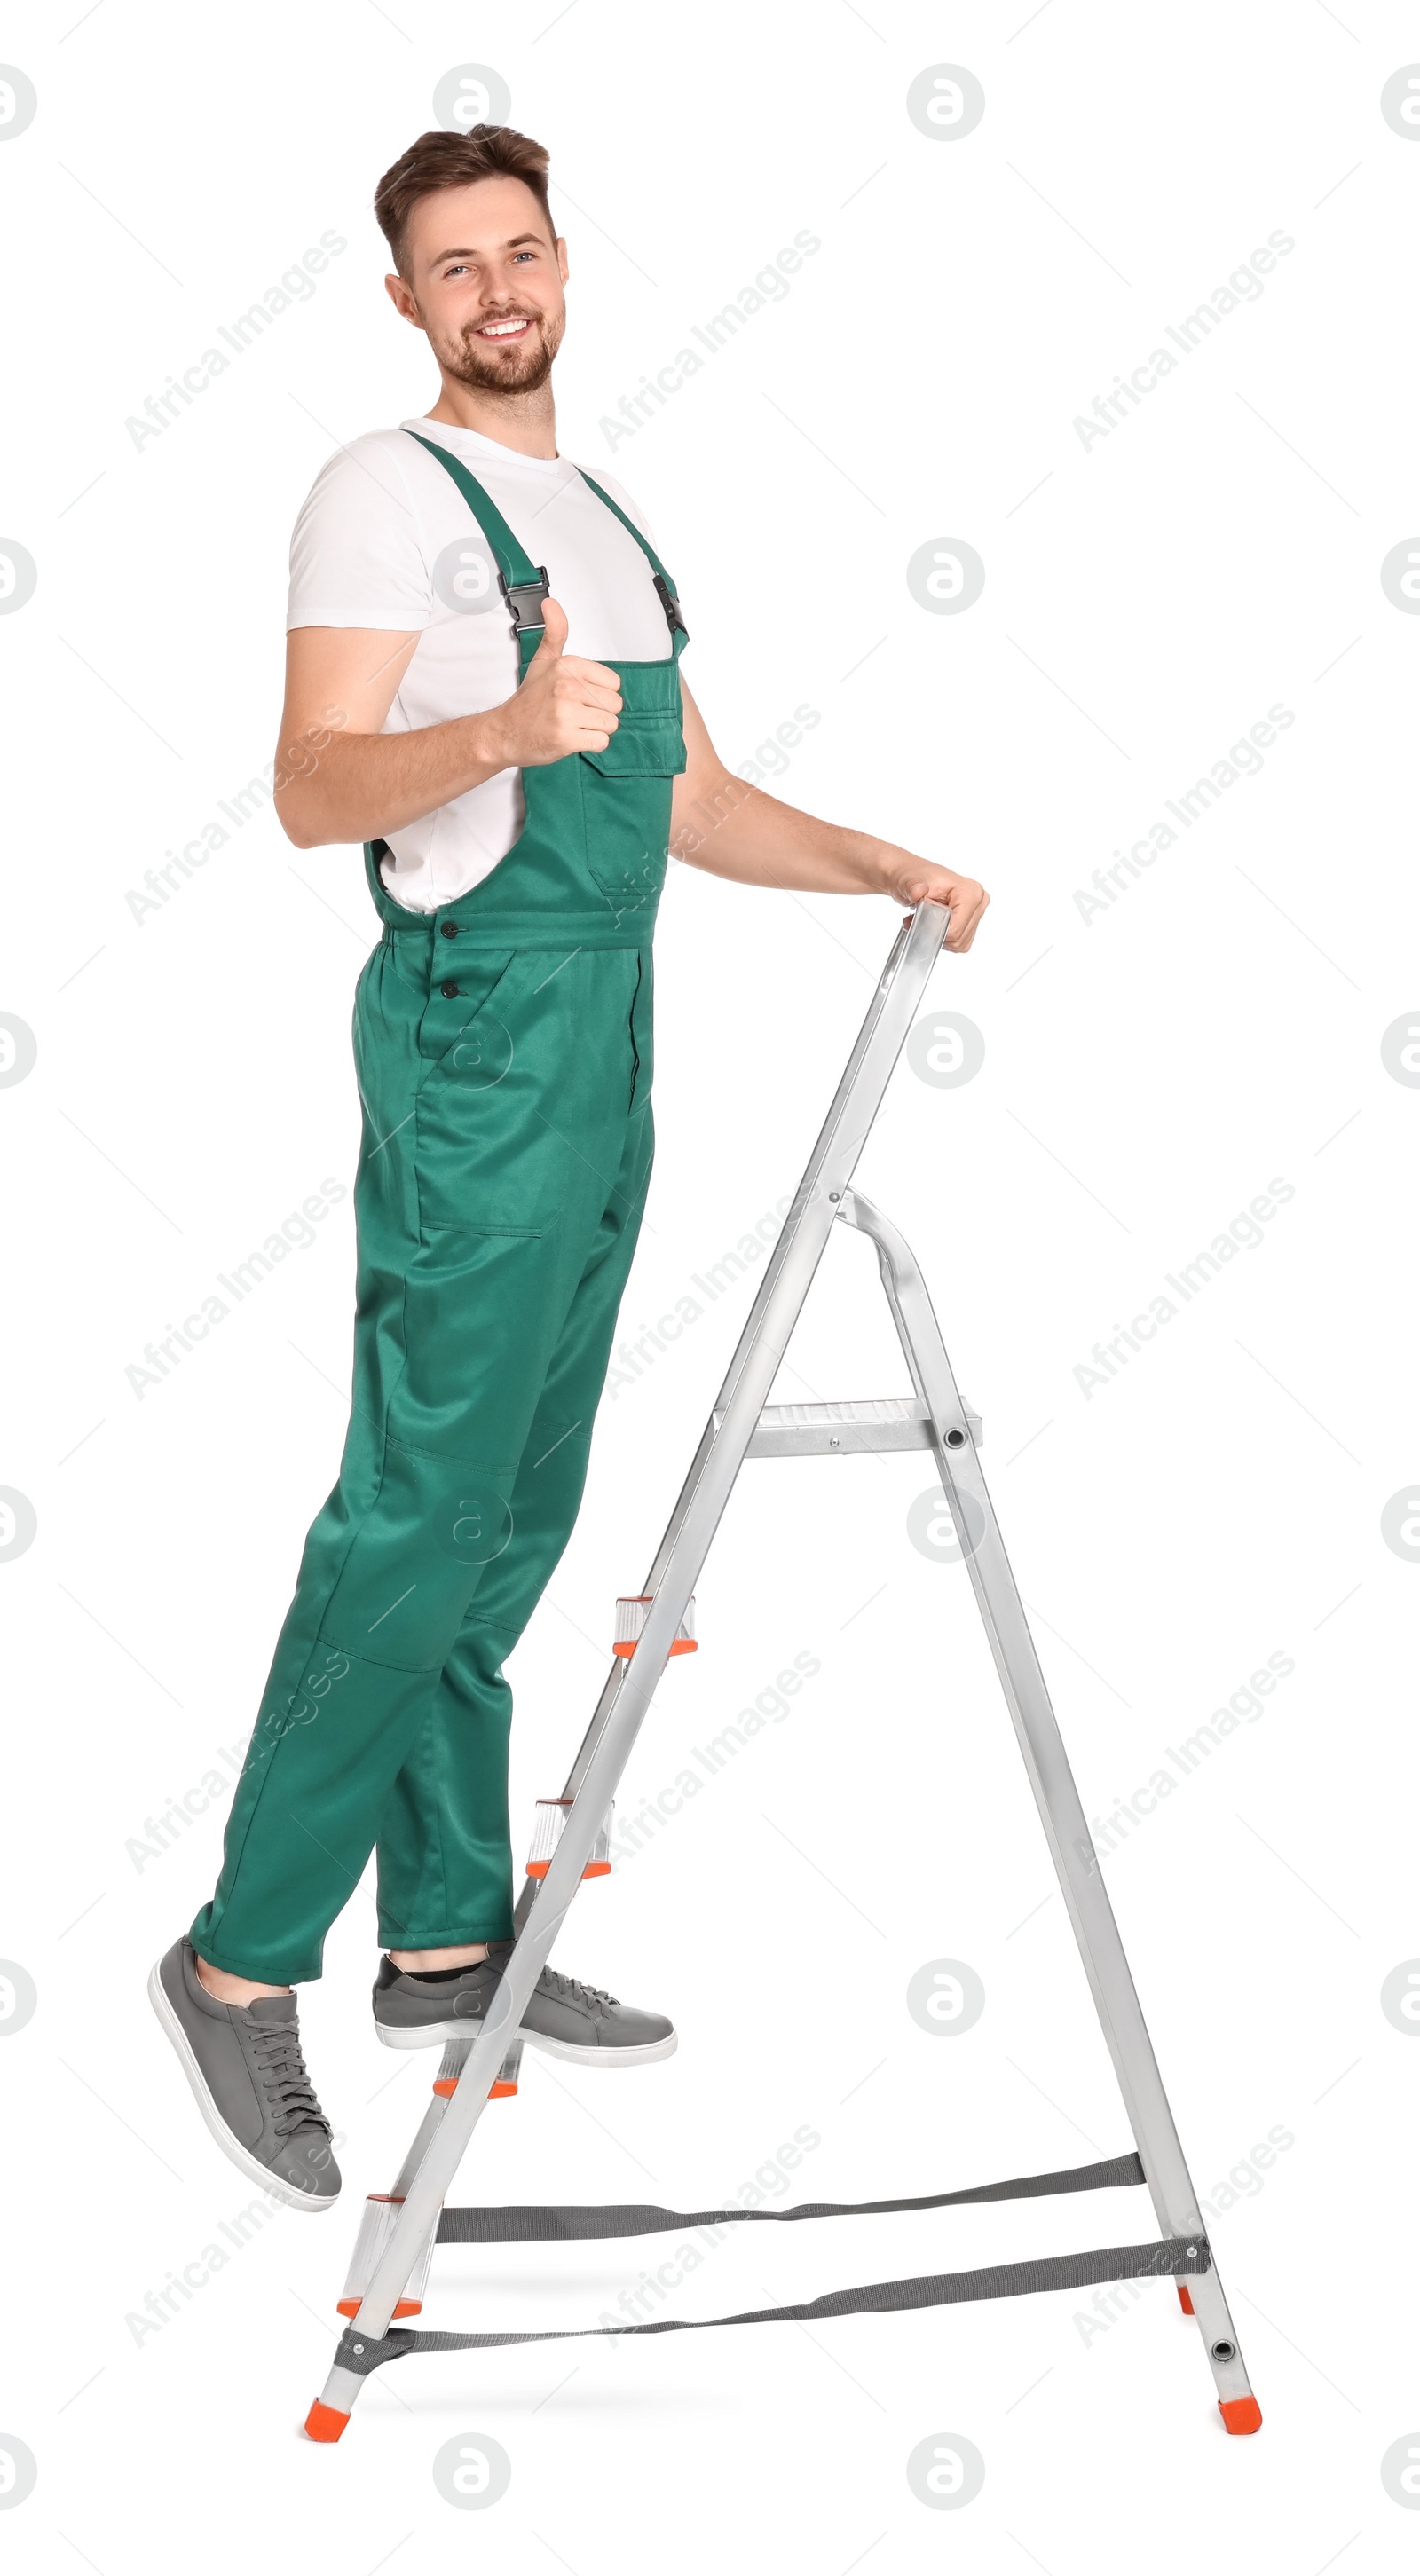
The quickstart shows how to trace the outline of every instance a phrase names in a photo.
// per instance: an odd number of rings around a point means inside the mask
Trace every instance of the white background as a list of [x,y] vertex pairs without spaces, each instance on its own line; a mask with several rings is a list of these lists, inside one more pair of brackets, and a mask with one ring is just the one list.
[[[1420,51],[1411,11],[1341,1],[1046,7],[721,6],[673,16],[643,0],[229,12],[102,1],[10,12],[1,48],[40,95],[2,149],[13,397],[3,531],[38,567],[33,598],[0,624],[10,726],[1,1003],[35,1032],[38,1060],[0,1099],[11,1215],[2,1483],[30,1499],[37,1536],[2,1565],[13,1677],[0,1953],[33,1978],[38,2008],[10,2027],[12,2214],[0,2428],[39,2466],[5,2536],[23,2569],[337,2564],[352,2575],[476,2549],[491,2565],[1400,2569],[1417,2530],[1379,2474],[1420,2420],[1413,2362],[1413,2090],[1420,2052],[1384,2017],[1381,1982],[1420,1942],[1414,1911],[1413,1655],[1416,1578],[1380,1533],[1417,1462],[1411,1359],[1414,1091],[1385,1070],[1382,1033],[1414,1007],[1413,668],[1420,629],[1384,595],[1379,566],[1420,524],[1415,486],[1415,149],[1379,112],[1383,81]],[[688,611],[684,668],[734,765],[804,702],[821,712],[781,791],[813,810],[961,864],[993,906],[972,953],[938,967],[931,998],[982,1032],[985,1062],[959,1089],[902,1065],[859,1172],[925,1267],[1088,1810],[1098,1816],[1278,1653],[1296,1669],[1104,1865],[1266,2423],[1230,2441],[1167,2283],[1102,2322],[1082,2292],[811,2327],[416,2359],[369,2385],[342,2445],[298,2433],[333,2353],[334,2304],[362,2195],[388,2187],[432,2066],[374,2044],[365,1991],[376,1963],[363,1887],[301,1999],[318,2091],[344,2138],[345,2200],[320,2231],[283,2214],[149,2332],[136,2316],[255,2196],[203,2131],[142,1991],[216,1874],[221,1808],[137,1866],[129,1845],[248,1731],[301,1546],[344,1433],[353,1271],[349,1188],[358,1141],[351,993],[373,934],[357,851],[292,852],[268,811],[137,921],[125,898],[273,756],[288,541],[299,502],[341,440],[429,406],[430,361],[387,304],[377,176],[432,121],[436,83],[475,60],[507,82],[513,120],[551,149],[571,324],[556,383],[561,445],[648,511]],[[668,1669],[622,1809],[656,1795],[798,1652],[823,1668],[649,1849],[586,1893],[558,1962],[672,2013],[682,2034],[670,2064],[603,2083],[540,2060],[479,2130],[461,2199],[720,2201],[802,2128],[819,2141],[778,2203],[918,2193],[1093,2160],[1131,2142],[962,1568],[908,1540],[913,1460],[755,1464],[746,1471],[699,1587],[701,1646]],[[659,937],[658,1165],[624,1311],[633,1338],[792,1189],[896,928],[885,901],[784,898],[673,868]],[[748,1276],[602,1407],[582,1522],[514,1666],[516,1816],[556,1790],[606,1664],[612,1596],[638,1588],[751,1293]],[[746,2227],[661,2305],[710,2314],[1152,2232],[1141,2192],[786,2230]],[[438,2257],[426,2325],[591,2324],[670,2244]],[[866,1245],[835,1241],[782,1394],[877,1395],[905,1385]],[[124,1372],[329,1174],[348,1193],[308,1248],[139,1399]],[[1293,712],[1257,774],[1087,925],[1073,897],[1275,703]],[[124,425],[330,228],[348,247],[266,336],[141,449]],[[599,425],[805,228],[821,239],[789,291],[628,439]],[[1087,1401],[1074,1370],[1278,1176],[1295,1194],[1262,1233]],[[1071,426],[1278,229],[1295,249],[1177,370],[1088,448]],[[435,2452],[488,2435],[513,2478],[497,2506],[463,2520],[434,2487]],[[925,1963],[966,1961],[986,1987],[970,2031],[929,2037],[905,2007]],[[906,567],[937,539],[965,540],[987,567],[969,611],[927,613]],[[945,2518],[922,2503],[907,2456],[932,2435],[979,2450],[985,2483]],[[906,112],[909,83],[943,61],[982,83],[973,133],[924,134]],[[1278,2129],[1291,2143],[1260,2168],[1251,2150]]]

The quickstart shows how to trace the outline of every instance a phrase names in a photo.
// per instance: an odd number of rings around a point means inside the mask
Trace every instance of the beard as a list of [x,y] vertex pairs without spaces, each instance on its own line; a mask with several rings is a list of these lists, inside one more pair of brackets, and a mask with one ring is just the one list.
[[458,340],[442,344],[436,352],[449,375],[470,388],[482,391],[522,394],[538,390],[547,383],[563,333],[563,323],[544,316],[528,316],[534,327],[531,338],[514,349],[481,343],[476,339],[476,326],[468,326]]

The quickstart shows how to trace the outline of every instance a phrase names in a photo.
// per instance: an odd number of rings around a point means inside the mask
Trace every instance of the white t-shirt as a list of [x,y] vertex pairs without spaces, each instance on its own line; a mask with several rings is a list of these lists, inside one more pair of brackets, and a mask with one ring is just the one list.
[[[311,488],[292,533],[287,628],[323,625],[421,634],[382,729],[387,734],[418,729],[501,704],[518,686],[518,653],[492,555],[472,512],[445,467],[405,433],[409,428],[450,450],[482,484],[535,565],[546,567],[551,591],[569,617],[568,651],[591,659],[669,659],[671,638],[650,563],[635,540],[567,458],[530,458],[470,430],[418,417],[398,429],[363,434],[328,460]],[[510,768],[386,838],[394,858],[381,863],[390,893],[412,910],[431,911],[477,885],[509,850],[524,823],[521,772]],[[596,468],[596,479],[649,537],[646,522],[622,486]]]

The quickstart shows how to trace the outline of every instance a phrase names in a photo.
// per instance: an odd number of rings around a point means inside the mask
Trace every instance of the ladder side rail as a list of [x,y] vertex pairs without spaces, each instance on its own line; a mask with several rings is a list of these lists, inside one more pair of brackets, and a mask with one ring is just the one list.
[[[1163,2093],[1162,2083],[1036,1650],[979,1462],[968,1439],[949,1449],[939,1435],[932,1445],[963,1555],[1022,1751],[1078,1946],[1131,2119],[1143,2089],[1154,2089],[1163,2111],[1175,2154],[1156,2160],[1150,2178],[1161,2225],[1170,2236],[1199,2230],[1201,2216]],[[859,1221],[875,1240],[889,1303],[911,1371],[921,1380],[935,1424],[965,1420],[950,1362],[920,1269],[897,1229],[859,1197]],[[1124,2036],[1132,2022],[1144,2082],[1138,2086]],[[981,1516],[974,1542],[963,1495]],[[1107,1921],[1108,1929],[1096,1950],[1093,1933]],[[1116,1974],[1101,1973],[1107,1955]]]
[[[855,1220],[875,1241],[888,1300],[910,1370],[922,1385],[934,1424],[933,1451],[962,1551],[1162,2232],[1167,2238],[1206,2237],[1206,2230],[1043,1672],[971,1436],[950,1447],[939,1426],[964,1425],[965,1413],[925,1281],[903,1237],[871,1204],[855,1196]],[[1230,2399],[1251,2394],[1237,2338],[1215,2268],[1189,2286],[1220,2397]],[[973,1505],[981,1523],[974,1538],[963,1499]]]
[[391,2188],[391,2198],[398,2200],[404,2198],[430,2141],[440,2125],[446,2104],[443,2097],[435,2096],[427,2107],[419,2128],[407,2151]]
[[933,1310],[927,1300],[927,1312],[941,1350],[943,1377],[937,1392],[946,1400],[943,1408],[934,1409],[934,1390],[930,1388],[905,1317],[901,1295],[908,1292],[910,1278],[915,1278],[926,1301],[925,1283],[907,1244],[887,1218],[860,1191],[846,1191],[838,1212],[842,1222],[864,1234],[873,1243],[881,1278],[916,1397],[926,1411],[929,1448],[951,1429],[969,1430],[968,1410],[958,1391]]

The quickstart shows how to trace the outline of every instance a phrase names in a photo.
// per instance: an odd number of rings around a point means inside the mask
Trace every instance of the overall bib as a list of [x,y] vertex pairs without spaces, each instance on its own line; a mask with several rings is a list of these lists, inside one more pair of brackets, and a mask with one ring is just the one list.
[[[666,867],[673,776],[685,767],[678,663],[686,632],[664,567],[622,511],[591,483],[643,548],[672,633],[666,660],[615,663],[624,706],[607,748],[523,771],[525,826],[511,849],[479,885],[431,914],[414,914],[391,897],[378,872],[384,843],[366,845],[366,876],[385,929],[357,983],[353,1036],[364,1132],[355,1192],[357,1287],[352,1412],[337,1483],[312,1526],[228,1823],[220,1884],[190,1930],[198,1955],[233,1973],[280,1985],[319,1977],[324,1936],[377,1849],[379,1938],[387,1948],[423,1949],[510,1937],[513,1894],[506,1783],[511,1694],[502,1670],[565,1547],[583,1494],[591,1432],[652,1169],[652,934]],[[421,439],[458,484],[488,540],[518,637],[520,679],[541,641],[545,583],[480,485],[444,448]]]

